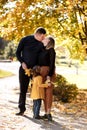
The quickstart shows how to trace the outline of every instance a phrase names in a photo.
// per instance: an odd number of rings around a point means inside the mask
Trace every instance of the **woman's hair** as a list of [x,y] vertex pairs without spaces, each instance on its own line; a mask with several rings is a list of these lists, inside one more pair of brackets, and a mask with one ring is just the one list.
[[55,46],[55,41],[53,37],[51,36],[46,37],[50,40],[49,41],[46,48],[49,49],[50,48],[54,48]]
[[40,75],[40,69],[41,71],[40,66],[34,66],[32,70],[32,72],[34,77]]

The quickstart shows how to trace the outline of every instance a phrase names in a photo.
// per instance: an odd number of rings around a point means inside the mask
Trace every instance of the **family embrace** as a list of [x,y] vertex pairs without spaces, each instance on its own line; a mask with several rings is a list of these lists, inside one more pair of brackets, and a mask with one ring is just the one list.
[[[45,36],[46,34],[46,30],[42,27],[40,27],[36,29],[34,34],[27,36],[21,39],[20,41],[16,52],[17,58],[21,64],[20,68],[19,69],[19,75],[20,91],[19,100],[19,104],[18,106],[20,111],[15,115],[23,115],[26,109],[26,95],[31,78],[32,80],[32,88],[30,96],[33,100],[33,118],[38,119],[44,118],[50,121],[52,121],[51,109],[52,105],[53,89],[54,85],[53,84],[55,77],[55,60],[56,54],[54,49],[55,45],[55,41],[53,37],[51,36]],[[40,109],[42,100],[44,103],[44,111],[45,111],[43,116],[40,116]],[[32,73],[29,75],[25,74],[25,70],[28,69],[32,70]]]

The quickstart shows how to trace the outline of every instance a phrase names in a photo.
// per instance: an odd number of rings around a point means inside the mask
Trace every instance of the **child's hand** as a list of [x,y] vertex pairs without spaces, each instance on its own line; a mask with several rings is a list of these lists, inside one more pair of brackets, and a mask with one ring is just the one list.
[[47,86],[51,86],[51,82],[50,79],[47,79],[45,83],[49,85]]
[[47,80],[50,80],[50,76],[47,76]]
[[51,82],[48,82],[48,87],[51,87]]

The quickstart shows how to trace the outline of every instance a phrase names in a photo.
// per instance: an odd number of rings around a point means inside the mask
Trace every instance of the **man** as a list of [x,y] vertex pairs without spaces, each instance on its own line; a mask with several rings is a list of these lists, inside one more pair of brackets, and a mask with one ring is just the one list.
[[39,29],[38,27],[33,35],[31,35],[27,36],[21,39],[18,46],[16,53],[17,58],[21,64],[19,71],[19,77],[20,89],[19,102],[19,106],[18,106],[20,110],[18,114],[17,112],[16,115],[23,115],[26,109],[25,105],[26,103],[26,95],[30,79],[30,76],[26,75],[25,72],[26,69],[30,69],[34,67],[36,64],[37,66],[38,56],[41,51],[43,47],[43,45],[41,41],[45,38],[46,31],[43,27],[39,27]]

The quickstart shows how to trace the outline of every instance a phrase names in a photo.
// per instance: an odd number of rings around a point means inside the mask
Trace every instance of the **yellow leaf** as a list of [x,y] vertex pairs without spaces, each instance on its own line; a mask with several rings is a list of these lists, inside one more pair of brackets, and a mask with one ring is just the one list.
[[25,75],[26,75],[30,76],[31,74],[31,69],[25,69]]

